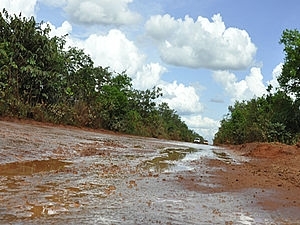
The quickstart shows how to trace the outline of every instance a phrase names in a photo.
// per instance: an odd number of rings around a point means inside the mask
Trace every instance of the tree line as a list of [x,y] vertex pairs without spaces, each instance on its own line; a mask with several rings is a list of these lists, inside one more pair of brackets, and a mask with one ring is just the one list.
[[284,45],[285,58],[281,73],[278,79],[280,85],[273,94],[272,90],[273,86],[269,85],[267,89],[267,94],[261,97],[254,98],[248,101],[238,101],[232,106],[228,107],[228,114],[221,120],[221,124],[218,131],[215,135],[214,140],[214,144],[241,144],[249,142],[280,142],[288,144],[293,144],[300,141],[300,34],[298,30],[288,30],[284,30],[279,43]]
[[38,121],[96,128],[102,128],[129,134],[163,138],[186,141],[190,141],[199,135],[188,128],[176,112],[165,103],[157,104],[157,99],[162,96],[161,89],[155,87],[145,90],[137,90],[132,87],[132,80],[125,72],[119,73],[113,72],[107,67],[95,66],[89,55],[85,54],[83,50],[75,47],[66,47],[65,37],[49,37],[50,27],[42,28],[42,23],[37,23],[33,17],[27,18],[15,15],[11,15],[4,9],[0,15],[0,116],[5,117],[30,118]]

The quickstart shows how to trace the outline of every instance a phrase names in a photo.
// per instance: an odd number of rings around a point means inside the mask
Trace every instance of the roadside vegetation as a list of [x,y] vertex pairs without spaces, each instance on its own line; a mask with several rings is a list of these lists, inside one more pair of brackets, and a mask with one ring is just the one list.
[[114,70],[95,65],[91,58],[80,49],[72,47],[66,48],[65,37],[49,37],[50,28],[42,29],[42,23],[37,23],[33,17],[29,18],[15,15],[11,17],[5,9],[0,14],[0,117],[13,117],[69,125],[90,127],[96,129],[101,128],[130,134],[186,141],[191,141],[196,137],[202,137],[188,128],[175,111],[169,107],[167,103],[156,104],[156,100],[162,95],[160,89],[156,87],[145,90],[137,90],[132,87],[132,79],[124,72],[120,73],[110,72]]
[[214,144],[240,144],[252,142],[279,142],[287,144],[294,144],[300,141],[300,34],[298,30],[284,30],[280,42],[284,47],[285,57],[281,75],[277,78],[280,86],[276,91],[272,91],[273,87],[269,86],[267,90],[267,94],[261,97],[254,98],[248,101],[238,101],[232,106],[228,108],[229,112],[221,121],[220,127],[214,138]]

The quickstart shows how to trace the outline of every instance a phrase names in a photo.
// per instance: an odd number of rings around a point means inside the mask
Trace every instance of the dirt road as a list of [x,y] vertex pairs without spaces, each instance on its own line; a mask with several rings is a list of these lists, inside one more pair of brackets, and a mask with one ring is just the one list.
[[299,148],[274,144],[274,146],[254,144],[231,149],[218,148],[211,146],[121,135],[102,131],[95,131],[70,127],[55,126],[26,121],[0,121],[0,224],[228,224],[300,224],[300,187]]

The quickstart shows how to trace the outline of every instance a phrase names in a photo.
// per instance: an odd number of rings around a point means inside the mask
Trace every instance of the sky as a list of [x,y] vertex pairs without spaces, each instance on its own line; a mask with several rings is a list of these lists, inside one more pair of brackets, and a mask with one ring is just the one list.
[[67,45],[83,49],[93,60],[96,66],[108,66],[115,72],[126,72],[132,79],[133,87],[140,90],[149,89],[155,86],[162,88],[163,97],[158,101],[167,102],[190,128],[211,142],[220,125],[220,122],[228,112],[228,106],[233,105],[235,101],[249,100],[254,97],[259,97],[266,93],[267,86],[271,83],[274,88],[278,86],[276,78],[280,74],[285,55],[283,51],[283,46],[279,43],[282,33],[285,29],[295,29],[300,30],[300,4],[298,0],[275,1],[269,0],[155,0],[0,0],[0,7],[5,9],[11,14],[20,14],[27,17],[34,16],[36,21],[47,23],[51,28],[50,36],[61,36],[67,34]]

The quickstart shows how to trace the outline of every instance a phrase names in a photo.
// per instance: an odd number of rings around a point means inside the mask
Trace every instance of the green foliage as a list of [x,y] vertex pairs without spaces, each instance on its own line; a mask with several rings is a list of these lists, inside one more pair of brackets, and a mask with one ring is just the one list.
[[285,90],[289,93],[294,94],[298,99],[300,96],[300,32],[297,30],[285,30],[280,40],[280,44],[284,44],[285,57],[284,64],[282,70],[282,72],[278,80],[281,86]]
[[300,131],[299,126],[299,108],[296,107],[297,104],[285,92],[279,91],[274,94],[269,93],[268,95],[247,101],[240,102],[236,102],[234,106],[230,106],[228,115],[221,121],[221,125],[214,138],[214,144],[240,144],[250,142],[280,142],[290,144],[297,141],[297,135]]
[[285,59],[281,74],[278,79],[280,86],[274,94],[270,94],[271,86],[267,87],[268,95],[248,101],[236,102],[234,106],[229,106],[229,112],[225,118],[221,121],[221,125],[214,138],[214,144],[240,144],[248,142],[262,141],[269,142],[280,142],[290,144],[294,143],[300,140],[300,81],[300,32],[296,30],[285,30],[282,35],[279,43],[284,44]]
[[34,106],[38,103],[42,103],[55,102],[57,98],[57,84],[60,80],[59,74],[61,74],[63,59],[60,55],[56,39],[49,39],[48,34],[49,30],[45,29],[46,30],[41,29],[41,25],[36,23],[33,17],[29,19],[15,16],[9,16],[7,12],[4,9],[0,19],[0,27],[2,27],[0,34],[0,51],[2,56],[4,56],[0,62],[0,73],[1,79],[8,85],[7,87],[11,89],[9,95],[12,94],[24,103]]
[[0,116],[10,116],[22,118],[30,118],[35,120],[79,126],[86,126],[94,128],[103,128],[131,134],[188,141],[199,135],[189,129],[181,120],[174,110],[170,109],[166,103],[157,106],[156,101],[161,95],[161,90],[157,88],[142,91],[133,89],[131,79],[124,73],[118,74],[111,72],[109,68],[95,67],[92,59],[81,50],[76,48],[70,48],[66,51],[64,37],[49,37],[50,28],[42,29],[42,24],[36,23],[33,17],[28,19],[20,16],[10,16],[4,9],[0,15]]

